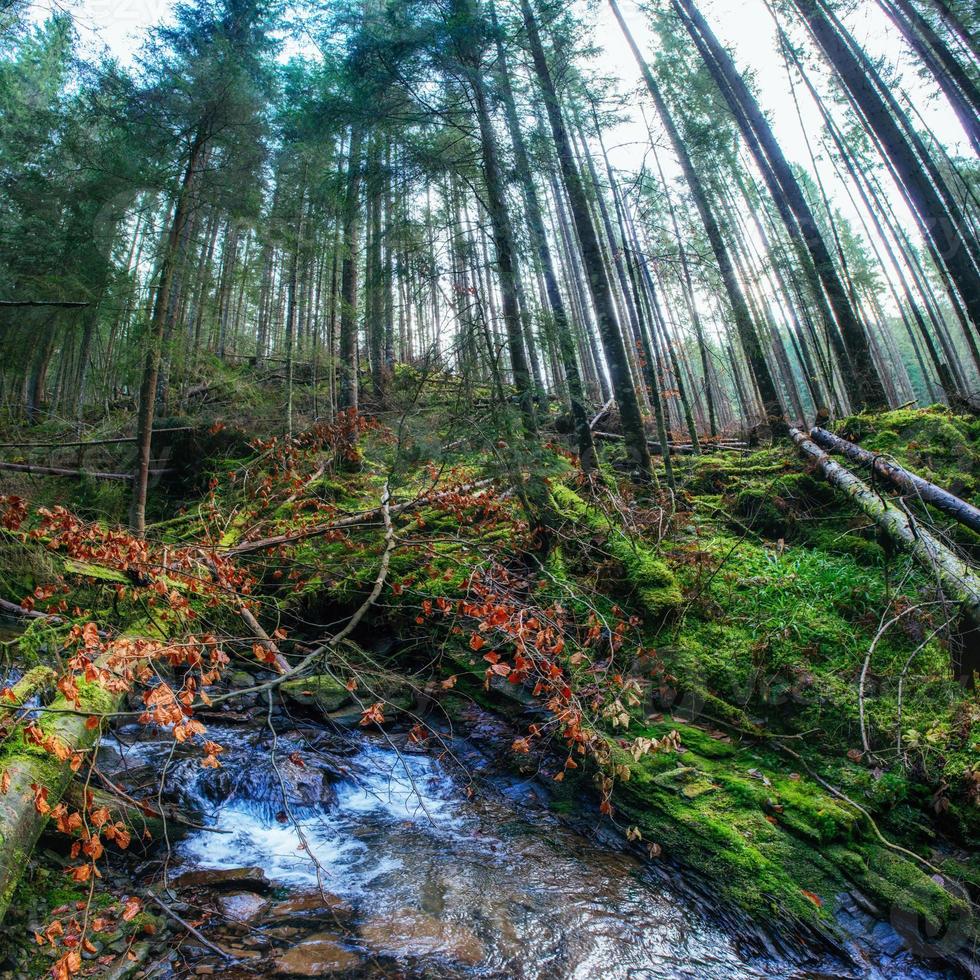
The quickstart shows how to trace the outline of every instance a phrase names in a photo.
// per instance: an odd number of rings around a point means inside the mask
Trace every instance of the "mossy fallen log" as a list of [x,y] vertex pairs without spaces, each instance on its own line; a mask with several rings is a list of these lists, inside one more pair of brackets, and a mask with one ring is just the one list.
[[[11,737],[0,761],[0,777],[6,785],[6,793],[0,793],[0,921],[4,917],[29,857],[47,821],[47,813],[64,795],[73,774],[68,762],[61,761],[45,749]],[[60,695],[36,723],[46,737],[54,737],[71,753],[87,751],[92,747],[100,730],[99,725],[91,729],[86,723],[88,714],[107,714],[118,709],[124,695],[110,693],[101,684],[94,683],[78,683],[80,699],[77,708]],[[43,790],[43,803],[39,797]]]
[[965,526],[980,534],[980,509],[972,505],[946,490],[918,476],[880,454],[871,452],[819,427],[815,427],[810,430],[812,440],[823,449],[841,455],[854,462],[871,469],[874,474],[881,477],[903,494],[919,498],[947,514]]
[[834,461],[802,432],[795,428],[790,430],[790,435],[802,455],[816,466],[829,483],[847,496],[868,516],[872,519],[885,537],[897,547],[911,554],[937,582],[951,599],[960,604],[964,615],[974,627],[980,628],[980,575],[967,563],[956,556],[923,527],[894,505],[884,500],[859,478],[844,467]]
[[[103,719],[122,708],[126,690],[114,691],[99,681],[88,681],[77,679],[78,700],[75,704],[61,694],[45,707],[35,722],[45,741],[61,747],[57,756],[44,747],[27,742],[18,731],[7,739],[0,754],[0,787],[7,791],[0,793],[0,922],[4,918],[31,853],[47,822],[49,812],[63,797],[73,777],[70,758],[93,748],[102,729],[102,723],[90,727],[89,716]],[[110,653],[105,653],[95,665],[107,668],[112,679],[120,678],[109,662]],[[127,630],[127,636],[138,636],[145,623]]]
[[13,714],[33,697],[53,688],[57,678],[57,674],[52,668],[45,666],[36,666],[29,670],[0,696],[0,725],[4,722],[5,718]]

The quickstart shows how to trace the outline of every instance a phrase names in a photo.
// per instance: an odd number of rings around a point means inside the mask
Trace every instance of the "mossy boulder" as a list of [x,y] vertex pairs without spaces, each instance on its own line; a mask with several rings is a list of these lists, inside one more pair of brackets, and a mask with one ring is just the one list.
[[352,694],[341,681],[329,674],[321,674],[285,681],[279,688],[285,698],[304,707],[314,707],[326,713],[337,710],[352,700]]
[[321,713],[340,725],[355,725],[360,721],[363,711],[371,705],[381,702],[383,714],[387,717],[410,709],[416,698],[411,680],[402,675],[374,672],[359,672],[345,671],[343,675],[322,674],[285,681],[281,686],[282,695],[294,703]]

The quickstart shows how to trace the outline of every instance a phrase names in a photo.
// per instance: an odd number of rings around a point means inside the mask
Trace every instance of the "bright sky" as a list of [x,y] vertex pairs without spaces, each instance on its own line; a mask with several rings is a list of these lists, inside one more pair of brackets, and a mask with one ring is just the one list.
[[[738,66],[755,70],[761,102],[770,115],[777,137],[790,159],[808,166],[808,154],[787,83],[783,62],[776,45],[773,22],[762,0],[703,0],[703,11],[720,37],[734,50]],[[38,0],[34,7],[35,17],[42,20],[56,4],[72,11],[84,49],[94,52],[103,46],[124,63],[131,61],[148,28],[166,18],[171,8],[172,0]],[[957,120],[943,99],[930,96],[912,68],[897,31],[875,2],[861,3],[848,19],[848,26],[873,57],[884,57],[891,66],[903,64],[902,83],[910,90],[923,117],[952,150],[967,152],[968,146]],[[603,72],[621,78],[624,89],[632,89],[640,79],[635,64],[607,4],[600,1],[594,14],[597,41],[605,51],[599,66]],[[628,170],[636,166],[642,152],[630,142],[645,139],[645,132],[638,124],[613,135],[609,145],[622,144],[612,155],[617,166]],[[652,37],[634,0],[622,0],[621,6],[643,50],[650,52]],[[799,84],[798,92],[811,136],[820,130],[819,117]]]
[[[778,48],[773,21],[762,0],[704,0],[701,6],[711,26],[733,52],[739,68],[754,70],[761,102],[769,114],[777,138],[789,158],[808,165],[809,161],[805,140],[799,125],[782,58]],[[915,100],[916,106],[930,126],[949,147],[957,152],[968,152],[968,144],[955,116],[941,97],[931,98],[916,74],[898,31],[875,2],[859,4],[856,13],[846,19],[847,25],[857,39],[874,58],[883,57],[891,68],[901,66],[900,79]],[[634,60],[622,39],[622,34],[607,5],[602,2],[597,17],[597,40],[607,52],[609,71],[619,76],[625,86],[635,86],[640,79]],[[646,19],[632,0],[622,0],[621,7],[642,49],[652,51],[652,36],[646,25]],[[798,80],[797,91],[812,140],[820,130],[820,119]],[[794,30],[791,35],[799,38],[799,32]]]

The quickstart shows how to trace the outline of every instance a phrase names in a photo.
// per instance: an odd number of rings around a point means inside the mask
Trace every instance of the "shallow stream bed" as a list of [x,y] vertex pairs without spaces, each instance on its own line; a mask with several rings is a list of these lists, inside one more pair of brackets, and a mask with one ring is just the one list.
[[[226,747],[221,770],[201,769],[199,752],[176,751],[170,742],[140,742],[134,729],[104,743],[100,765],[133,791],[145,791],[163,780],[162,796],[214,829],[175,835],[168,857],[160,846],[142,873],[159,878],[163,857],[170,891],[160,891],[175,910],[201,924],[202,935],[236,955],[231,965],[192,937],[153,975],[426,977],[631,978],[870,977],[936,977],[887,935],[856,955],[868,961],[859,967],[831,959],[803,964],[777,952],[778,942],[761,956],[757,940],[742,935],[680,882],[615,845],[615,838],[585,834],[552,815],[534,779],[523,781],[497,773],[472,743],[454,738],[440,755],[410,746],[404,734],[332,733],[313,728],[281,728],[275,739],[260,717],[250,725],[209,726],[208,736]],[[582,801],[586,822],[593,803]]]

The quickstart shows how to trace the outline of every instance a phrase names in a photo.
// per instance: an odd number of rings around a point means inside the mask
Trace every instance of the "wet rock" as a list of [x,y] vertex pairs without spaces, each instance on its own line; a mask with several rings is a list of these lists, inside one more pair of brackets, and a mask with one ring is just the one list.
[[218,897],[217,903],[219,910],[227,919],[237,922],[248,922],[258,917],[267,904],[267,900],[257,893],[250,891],[241,891]]
[[888,922],[879,922],[874,928],[870,937],[877,948],[889,956],[895,956],[902,952],[905,947],[905,943],[902,938]]
[[282,696],[296,704],[322,712],[338,725],[351,726],[359,723],[362,716],[362,703],[366,705],[379,701],[383,702],[386,716],[408,709],[414,704],[415,698],[410,680],[402,675],[385,673],[360,673],[355,691],[348,690],[346,683],[329,675],[318,675],[285,682],[281,686]]
[[227,945],[226,950],[238,959],[256,960],[261,958],[263,954],[257,950],[249,949],[242,945]]
[[312,892],[314,893],[296,895],[271,907],[265,917],[268,921],[285,921],[297,918],[305,918],[319,913],[328,912],[336,914],[348,914],[352,911],[341,898],[329,893]]
[[290,810],[315,809],[335,801],[335,791],[333,783],[339,774],[319,761],[307,765],[301,752],[279,755],[274,767],[269,757],[262,757],[247,767],[236,769],[229,766],[211,773],[211,778],[199,782],[198,789],[202,796],[215,803],[222,803],[233,798],[243,799],[263,808],[269,816],[283,810],[283,789],[286,794],[286,800]]
[[232,689],[237,690],[251,687],[255,685],[255,679],[250,673],[241,670],[237,670],[232,672],[228,678],[228,686]]
[[263,869],[256,867],[246,867],[227,869],[208,869],[187,872],[181,875],[173,883],[178,888],[203,887],[218,890],[233,890],[240,891],[244,889],[257,892],[267,892],[272,886]]
[[317,977],[325,975],[346,973],[355,970],[361,963],[361,958],[354,952],[346,948],[334,937],[328,934],[318,934],[294,946],[276,961],[274,969],[276,976]]
[[353,695],[342,683],[329,675],[318,675],[287,681],[280,685],[280,690],[283,696],[293,702],[308,707],[315,707],[324,712],[334,711],[353,700]]
[[360,933],[365,942],[378,952],[397,957],[441,956],[466,965],[475,966],[485,958],[485,950],[479,938],[468,928],[460,924],[441,920],[414,909],[401,909],[393,912],[388,916],[369,919],[360,928]]

